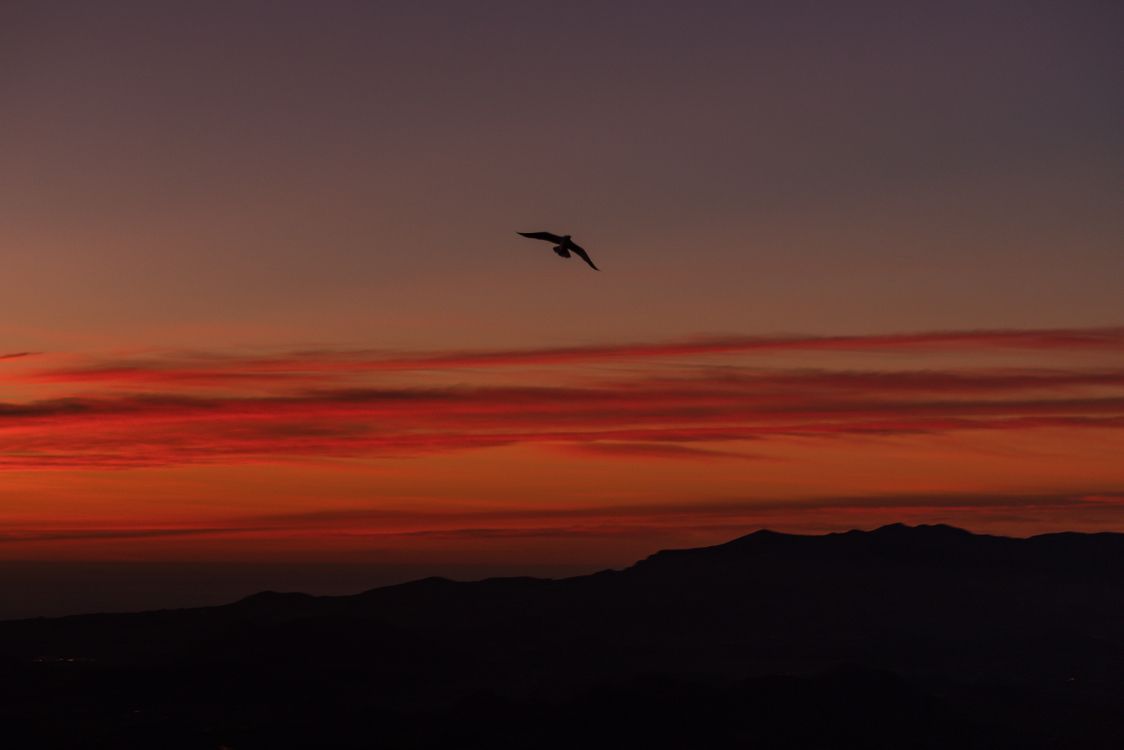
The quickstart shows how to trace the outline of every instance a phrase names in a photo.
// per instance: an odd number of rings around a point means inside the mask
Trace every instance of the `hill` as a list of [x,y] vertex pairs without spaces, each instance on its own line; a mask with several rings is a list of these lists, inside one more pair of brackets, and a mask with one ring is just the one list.
[[1020,539],[973,534],[950,526],[896,526],[811,537],[760,531],[714,547],[659,552],[624,570],[558,580],[509,578],[462,583],[436,577],[337,598],[267,591],[222,607],[0,622],[0,717],[8,734],[36,740],[37,747],[552,747],[593,746],[807,748],[865,747],[1098,748],[1124,744],[1124,535],[1060,533]]

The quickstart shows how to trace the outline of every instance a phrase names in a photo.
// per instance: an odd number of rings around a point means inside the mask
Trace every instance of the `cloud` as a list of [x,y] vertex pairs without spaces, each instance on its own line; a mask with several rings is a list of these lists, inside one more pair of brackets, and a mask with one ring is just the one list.
[[472,388],[326,391],[268,398],[198,398],[164,395],[64,399],[0,405],[0,468],[130,467],[198,463],[232,463],[302,457],[391,457],[516,444],[570,444],[580,450],[622,458],[717,458],[709,443],[768,439],[786,436],[827,437],[928,434],[967,430],[1090,429],[1124,429],[1124,396],[1007,399],[882,397],[865,393],[841,395],[823,387],[797,388],[783,396],[762,394],[749,385],[716,390],[708,379],[680,381],[674,388],[633,383],[616,388]]
[[817,530],[871,528],[893,521],[928,522],[950,522],[962,525],[1003,522],[1010,527],[1022,522],[1030,530],[1053,514],[1070,524],[1118,522],[1124,518],[1124,491],[1095,489],[1080,491],[1044,493],[977,493],[947,492],[825,496],[786,500],[763,498],[738,498],[721,501],[688,498],[672,503],[583,507],[421,512],[352,509],[245,518],[244,522],[254,528],[297,528],[314,533],[342,529],[347,534],[373,537],[434,537],[452,539],[545,537],[558,538],[657,536],[682,539],[687,532],[731,537],[768,527]]
[[45,370],[29,377],[42,382],[175,383],[220,386],[242,383],[272,384],[316,380],[330,374],[569,365],[609,361],[640,361],[648,359],[773,352],[984,351],[999,349],[1042,351],[1085,351],[1124,352],[1124,328],[1095,328],[1089,329],[997,330],[954,331],[845,336],[729,336],[666,342],[518,349],[500,349],[398,354],[366,350],[310,350],[274,356],[242,357],[210,353],[191,356],[168,355],[149,359],[100,362],[89,365]]
[[158,538],[188,536],[206,536],[230,533],[244,533],[251,530],[247,529],[205,528],[152,528],[130,529],[107,528],[95,529],[42,529],[0,533],[0,544],[27,542],[62,541],[87,541]]
[[567,451],[585,455],[612,457],[671,459],[725,459],[756,460],[760,458],[750,454],[701,448],[676,443],[597,441],[570,443],[564,444]]
[[413,539],[459,540],[520,539],[569,539],[659,537],[680,545],[684,535],[699,533],[729,538],[766,527],[814,530],[870,528],[892,521],[949,522],[964,525],[1022,522],[1032,531],[1053,514],[1070,524],[1116,522],[1124,518],[1124,491],[1090,489],[1081,491],[1045,493],[966,493],[948,492],[810,497],[801,499],[737,498],[720,501],[691,498],[664,504],[609,505],[564,508],[527,506],[513,509],[397,510],[382,508],[346,508],[294,513],[253,515],[204,526],[175,527],[57,526],[48,521],[0,534],[0,543],[71,542],[249,535],[261,537],[338,538],[362,540],[376,548],[382,542]]
[[[374,360],[351,353],[310,352],[281,359],[235,358],[205,354],[142,366],[110,365],[39,373],[50,381],[49,397],[0,403],[0,470],[149,467],[183,464],[272,462],[324,458],[388,458],[511,445],[536,445],[619,460],[711,460],[749,455],[719,444],[795,437],[844,439],[849,436],[937,434],[969,430],[1124,429],[1124,368],[1091,367],[1084,355],[1067,360],[1068,351],[1105,350],[1124,345],[1124,328],[1082,331],[966,332],[857,337],[744,338],[701,344],[660,344],[435,355],[405,360]],[[608,373],[580,365],[603,356],[646,357],[662,353],[713,353],[723,347],[867,348],[1017,346],[1049,350],[1050,368],[899,368],[842,369],[829,367],[770,369],[687,360],[674,370],[636,366]],[[528,379],[498,380],[487,373],[460,372],[458,385],[436,384],[424,373],[393,377],[380,370],[358,374],[352,367],[400,363],[544,362],[553,358],[574,358],[578,364]],[[923,354],[913,354],[909,363],[925,362]],[[80,381],[51,380],[61,373]]]
[[472,509],[458,510],[408,510],[384,508],[345,508],[247,516],[238,522],[254,529],[357,527],[416,528],[457,527],[473,522],[491,527],[514,525],[542,526],[583,522],[607,523],[659,519],[675,524],[685,517],[710,519],[735,519],[754,514],[797,511],[803,513],[844,509],[879,510],[911,509],[1062,508],[1093,506],[1112,506],[1124,511],[1124,491],[1099,488],[1065,492],[1035,493],[981,493],[949,492],[814,496],[795,499],[777,499],[766,497],[729,498],[725,500],[686,498],[679,502],[579,507],[525,507],[497,510]]

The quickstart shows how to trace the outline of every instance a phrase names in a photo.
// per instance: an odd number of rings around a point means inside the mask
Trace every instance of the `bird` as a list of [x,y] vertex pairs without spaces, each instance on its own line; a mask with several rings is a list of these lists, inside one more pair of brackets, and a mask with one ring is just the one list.
[[594,270],[600,271],[582,247],[573,242],[570,235],[559,236],[545,231],[537,232],[516,232],[521,236],[529,238],[549,241],[555,244],[553,251],[561,257],[566,258],[571,257],[571,252],[581,258]]

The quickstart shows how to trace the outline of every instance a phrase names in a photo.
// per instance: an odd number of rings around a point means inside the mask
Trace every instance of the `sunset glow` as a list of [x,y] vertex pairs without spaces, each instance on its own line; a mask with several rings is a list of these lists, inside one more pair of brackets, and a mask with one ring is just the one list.
[[607,561],[646,547],[714,541],[754,525],[811,531],[868,526],[904,518],[1016,533],[1049,529],[1062,514],[1072,527],[1113,529],[1124,517],[1124,430],[1124,332],[1116,329],[943,332],[861,337],[744,337],[549,349],[402,353],[367,350],[325,350],[247,355],[239,352],[141,352],[123,356],[29,354],[4,360],[3,385],[22,398],[3,404],[0,453],[7,497],[35,497],[34,504],[5,506],[2,554],[8,557],[197,557],[224,559],[363,559],[398,553],[509,557],[514,560],[576,553]]
[[[0,560],[8,562],[431,565],[452,576],[484,566],[512,574],[550,564],[585,570],[628,564],[661,548],[719,542],[761,528],[811,532],[932,521],[1003,533],[1124,529],[1124,334],[1120,12],[1109,3],[986,5],[567,2],[175,3],[116,2],[8,3],[0,12],[0,253],[5,283],[0,308]],[[596,261],[598,272],[516,232],[571,232]]]

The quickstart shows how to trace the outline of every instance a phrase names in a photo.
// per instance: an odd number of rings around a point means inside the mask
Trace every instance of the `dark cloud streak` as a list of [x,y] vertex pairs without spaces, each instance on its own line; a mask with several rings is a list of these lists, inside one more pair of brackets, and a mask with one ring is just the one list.
[[898,334],[841,336],[733,336],[666,342],[502,350],[472,350],[398,355],[368,350],[308,350],[285,355],[248,358],[217,354],[183,357],[171,356],[96,364],[89,366],[46,370],[32,376],[40,381],[79,382],[166,382],[226,384],[251,381],[279,382],[315,378],[317,373],[336,373],[564,365],[616,360],[635,360],[765,352],[883,351],[910,350],[976,351],[996,349],[1047,351],[1099,351],[1124,352],[1124,328],[1098,328],[1090,329],[998,330],[926,332]]
[[674,503],[557,508],[525,508],[509,510],[470,509],[459,512],[378,508],[326,510],[297,513],[256,515],[203,527],[171,528],[52,528],[49,524],[0,535],[0,543],[69,542],[247,534],[320,536],[344,533],[350,538],[383,539],[422,537],[440,539],[551,538],[665,534],[675,531],[745,533],[772,523],[786,523],[795,518],[813,518],[817,512],[831,511],[834,521],[847,521],[848,528],[879,524],[882,516],[954,514],[967,518],[1002,512],[1022,513],[1063,512],[1075,517],[1085,513],[1124,516],[1124,490],[1093,490],[1046,493],[926,493],[813,497],[792,500],[744,499],[693,501],[689,499]]

